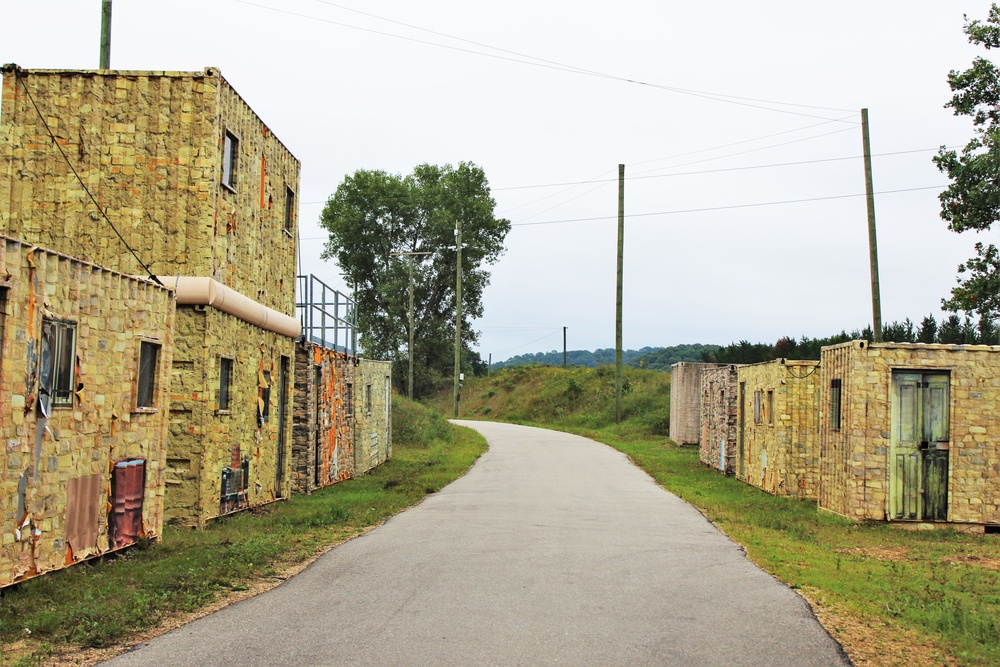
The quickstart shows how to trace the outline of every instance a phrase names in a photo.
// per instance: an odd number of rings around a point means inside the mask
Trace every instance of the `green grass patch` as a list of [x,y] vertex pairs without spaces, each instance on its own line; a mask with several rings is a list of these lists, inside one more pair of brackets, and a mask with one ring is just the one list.
[[[775,497],[700,464],[695,449],[678,447],[665,437],[669,416],[669,374],[626,369],[625,418],[621,424],[614,424],[613,368],[514,367],[487,378],[473,378],[463,393],[473,398],[463,402],[463,416],[550,427],[583,435],[615,447],[631,458],[665,488],[694,505],[730,537],[745,547],[751,560],[792,587],[806,591],[817,604],[848,613],[862,625],[879,622],[916,632],[953,656],[962,666],[1000,665],[1000,535],[968,535],[949,530],[912,532],[900,530],[882,522],[858,523],[818,510],[816,503]],[[442,396],[433,403],[439,409],[448,409],[450,396]]]
[[61,650],[74,647],[106,647],[126,640],[131,634],[155,626],[172,614],[197,611],[229,592],[247,590],[255,581],[276,575],[284,567],[308,560],[323,548],[353,536],[381,522],[461,476],[487,448],[484,439],[473,431],[452,426],[440,415],[401,397],[393,397],[393,459],[366,474],[316,492],[216,520],[203,530],[166,526],[162,542],[138,545],[119,555],[84,563],[0,590],[0,641],[3,645],[2,665],[34,664]]

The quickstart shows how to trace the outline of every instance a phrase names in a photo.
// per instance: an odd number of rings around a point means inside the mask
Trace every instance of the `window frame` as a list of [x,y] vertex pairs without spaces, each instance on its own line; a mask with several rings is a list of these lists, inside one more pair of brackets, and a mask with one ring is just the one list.
[[758,389],[754,391],[753,401],[754,413],[754,424],[759,426],[763,421],[762,416],[763,410],[762,391]]
[[[74,381],[76,377],[76,355],[77,323],[69,320],[42,317],[42,352],[39,357],[39,394],[43,388],[43,378],[47,375],[49,387],[44,387],[48,393],[50,409],[74,408],[73,397],[76,389]],[[66,378],[67,369],[61,369],[56,359],[65,359],[66,354],[65,331],[71,331],[71,338],[68,349],[70,367]],[[43,366],[46,361],[45,349],[48,344],[48,361],[50,365],[47,373]],[[46,332],[46,327],[50,328],[54,340],[48,340],[49,336]]]
[[768,425],[774,425],[774,390],[767,390],[766,394],[765,411],[766,421]]
[[353,383],[347,381],[345,389],[345,399],[344,403],[346,407],[346,411],[345,418],[350,419],[354,417],[355,409],[354,402]]
[[237,189],[237,170],[239,162],[238,158],[240,139],[232,130],[224,129],[222,163],[221,184],[227,189],[235,193]]
[[829,403],[830,415],[829,423],[831,432],[839,432],[842,427],[842,412],[843,408],[842,395],[842,378],[832,378],[830,382],[830,399]]
[[366,415],[371,415],[373,411],[372,384],[373,383],[366,383],[365,405],[365,409]]
[[295,192],[286,184],[285,190],[286,190],[284,225],[284,232],[290,237],[294,235]]
[[231,402],[232,379],[234,364],[234,358],[227,356],[219,356],[219,384],[217,400],[217,414],[227,415],[232,413],[230,406]]
[[[154,413],[160,410],[156,400],[159,387],[157,382],[162,356],[162,342],[158,339],[144,336],[139,338],[139,344],[135,380],[135,411],[142,413]],[[148,362],[144,364],[148,350],[153,350],[152,367],[150,370]],[[148,390],[144,388],[144,367],[147,368],[145,376],[149,383]],[[149,401],[145,403],[147,391]]]

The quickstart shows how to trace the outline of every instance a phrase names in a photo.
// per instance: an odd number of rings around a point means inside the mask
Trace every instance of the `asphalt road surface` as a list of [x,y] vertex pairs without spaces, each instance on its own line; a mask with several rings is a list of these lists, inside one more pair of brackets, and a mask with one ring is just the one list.
[[778,666],[801,667],[851,664],[798,595],[748,561],[739,547],[714,528],[699,512],[664,490],[617,451],[584,438],[550,431],[493,423],[460,422],[485,434],[491,447],[466,476],[380,527],[331,551],[281,586],[187,625],[110,661],[110,665],[575,665]]

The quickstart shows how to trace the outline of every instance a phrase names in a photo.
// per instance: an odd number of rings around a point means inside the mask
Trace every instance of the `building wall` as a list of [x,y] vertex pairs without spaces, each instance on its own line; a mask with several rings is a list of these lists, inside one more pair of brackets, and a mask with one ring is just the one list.
[[[285,230],[286,188],[297,194],[300,164],[213,67],[200,72],[151,72],[28,70],[5,65],[0,113],[0,232],[70,254],[86,247],[90,261],[133,275],[146,274],[103,219],[72,171],[76,170],[120,234],[153,274],[211,277],[260,303],[292,316],[294,312],[295,240],[298,201],[294,196],[290,231]],[[234,189],[221,184],[225,132],[239,137]],[[32,100],[46,117],[47,130],[32,104]],[[55,147],[50,129],[67,157]]]
[[354,473],[353,422],[353,401],[349,398],[353,383],[353,359],[343,353],[300,340],[296,345],[294,428],[293,443],[293,488],[298,493],[307,493],[351,477]]
[[[288,496],[291,492],[292,426],[294,375],[294,340],[259,328],[211,307],[181,306],[177,312],[177,330],[171,387],[167,519],[187,525],[201,526],[214,517]],[[233,502],[223,506],[223,475],[225,470],[247,469]],[[229,389],[229,409],[219,410],[222,358],[231,359],[232,367]],[[281,358],[286,359],[288,371],[285,397],[280,394]],[[284,422],[280,420],[280,401],[285,401]],[[284,429],[284,444],[279,448],[279,429]],[[266,404],[267,420],[261,414]]]
[[[158,537],[162,530],[166,444],[166,422],[174,308],[171,290],[6,237],[0,237],[0,298],[0,519],[0,587],[113,549],[108,532],[113,466],[119,461],[144,459],[145,479],[141,487],[141,526],[135,536]],[[46,419],[39,400],[43,329],[47,319],[75,324],[71,386],[78,389],[67,407],[52,406]],[[143,339],[160,345],[153,376],[152,407],[137,408],[136,394],[140,344]]]
[[701,437],[701,424],[702,374],[705,369],[717,368],[718,364],[710,364],[679,362],[671,366],[670,399],[670,414],[669,437],[678,445],[699,445]]
[[356,421],[354,445],[354,466],[356,474],[365,472],[391,458],[391,362],[359,359],[355,371],[353,389]]
[[721,367],[704,369],[702,375],[701,423],[702,433],[700,443],[700,461],[730,476],[735,474],[736,459],[737,413],[737,365],[727,365]]
[[[950,375],[950,426],[948,496],[948,522],[983,524],[1000,524],[1000,447],[995,436],[1000,432],[1000,347],[894,343],[874,344],[856,341],[822,349],[821,384],[824,393],[820,424],[821,472],[819,507],[856,519],[888,519],[889,461],[891,418],[890,394],[893,370],[948,371]],[[829,401],[831,380],[841,380],[841,428],[835,431]]]
[[819,474],[818,424],[819,396],[819,361],[791,361],[780,359],[769,362],[738,367],[738,392],[742,389],[744,398],[738,408],[736,477],[773,494],[816,500]]

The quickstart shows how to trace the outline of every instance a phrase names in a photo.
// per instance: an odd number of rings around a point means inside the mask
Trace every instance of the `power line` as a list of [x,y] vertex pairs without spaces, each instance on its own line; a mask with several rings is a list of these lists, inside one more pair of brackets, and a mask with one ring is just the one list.
[[431,30],[346,7],[322,0],[318,1],[331,6],[458,41],[517,56],[513,58],[372,29],[296,12],[244,0],[233,0],[238,3],[297,17],[402,40],[527,65],[623,82],[711,100],[779,113],[830,120],[824,116],[762,106],[766,104],[829,111],[848,112],[853,110],[785,102],[688,89],[614,75],[558,62],[489,45]]
[[112,222],[98,203],[96,199],[71,162],[49,126],[44,116],[35,102],[24,81],[24,77],[18,75],[15,71],[15,76],[20,83],[27,97],[52,141],[65,162],[102,217],[112,229],[121,242],[138,263],[146,272],[149,279],[156,284],[163,286],[159,279],[153,274],[149,268],[138,256]]
[[[867,193],[835,195],[828,196],[788,200],[699,208],[666,211],[632,214],[625,216],[630,218],[703,212],[770,206],[833,200],[860,197],[865,197]],[[512,227],[545,225],[566,223],[611,220],[618,219],[614,216],[601,216],[597,217],[534,222],[512,223]],[[945,185],[910,188],[881,191],[877,195],[893,194],[926,190],[938,190],[948,187]]]

